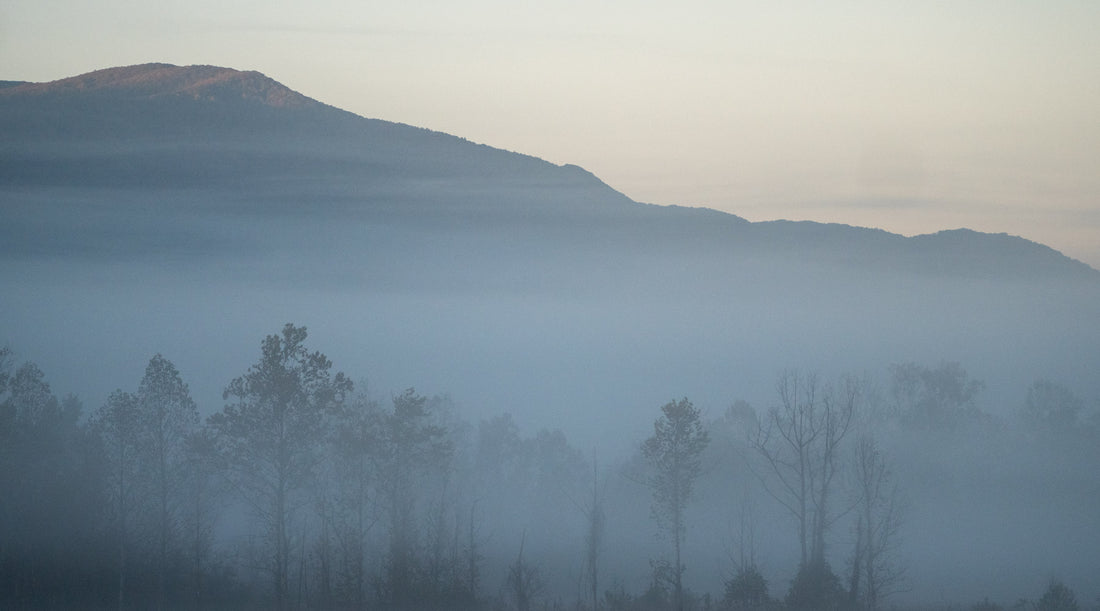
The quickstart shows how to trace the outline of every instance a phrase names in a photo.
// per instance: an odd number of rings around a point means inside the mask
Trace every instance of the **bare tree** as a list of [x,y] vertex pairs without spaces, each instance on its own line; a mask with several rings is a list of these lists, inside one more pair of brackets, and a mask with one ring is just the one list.
[[874,439],[865,435],[856,442],[852,458],[852,478],[858,501],[856,535],[850,592],[869,611],[875,611],[889,594],[896,592],[903,585],[904,568],[899,565],[895,556],[902,516],[898,490],[892,481],[892,475],[885,458]]
[[751,443],[764,462],[768,477],[760,476],[764,489],[797,520],[802,565],[825,563],[825,534],[837,518],[830,506],[835,479],[840,466],[839,449],[853,422],[853,416],[862,394],[863,383],[851,377],[843,377],[835,387],[825,387],[814,374],[804,375],[790,370],[782,374],[777,384],[778,405],[772,408],[752,436]]
[[466,544],[462,547],[458,542],[460,536],[459,525],[456,511],[456,525],[454,550],[456,555],[453,565],[454,571],[453,581],[460,596],[464,596],[471,604],[476,606],[476,602],[479,595],[481,578],[481,562],[484,558],[481,552],[481,544],[479,536],[478,499],[471,503],[466,533]]
[[582,579],[588,587],[593,611],[597,611],[599,606],[598,588],[599,580],[599,559],[603,544],[606,517],[600,487],[598,465],[595,449],[593,450],[592,469],[592,482],[591,495],[587,501],[579,502],[566,493],[585,518],[585,573]]
[[224,450],[231,480],[243,499],[264,524],[272,554],[270,569],[273,579],[276,608],[285,609],[289,603],[290,523],[295,511],[309,501],[304,493],[309,489],[322,458],[320,452],[327,435],[329,421],[353,386],[343,373],[330,375],[331,361],[320,352],[309,352],[304,345],[307,333],[305,328],[287,324],[279,335],[269,335],[263,340],[260,360],[244,375],[233,380],[223,393],[225,398],[235,400],[210,418],[210,425],[217,434]]
[[598,591],[599,573],[599,558],[603,543],[606,518],[599,489],[598,466],[594,450],[593,455],[593,474],[591,502],[586,511],[587,527],[585,540],[586,548],[586,560],[593,611],[598,611],[599,605]]
[[681,556],[681,547],[686,532],[685,511],[692,494],[693,484],[701,472],[701,455],[710,439],[702,424],[699,411],[685,398],[662,406],[662,416],[654,422],[654,435],[646,440],[642,447],[643,455],[653,468],[649,483],[653,496],[652,512],[659,525],[672,540],[674,549],[674,564],[671,573],[677,611],[683,611],[684,603],[682,580],[684,569]]

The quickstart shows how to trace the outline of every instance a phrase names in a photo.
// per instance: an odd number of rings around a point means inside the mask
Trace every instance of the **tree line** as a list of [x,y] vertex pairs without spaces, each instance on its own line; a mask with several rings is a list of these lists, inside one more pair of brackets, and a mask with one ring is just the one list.
[[[616,469],[600,469],[595,450],[590,460],[555,429],[524,437],[508,413],[470,425],[457,416],[446,397],[427,397],[410,388],[382,404],[354,385],[323,353],[307,348],[307,329],[290,324],[263,339],[258,360],[224,388],[224,408],[203,420],[176,366],[157,353],[133,392],[119,390],[87,415],[77,397],[56,398],[36,364],[15,365],[11,350],[0,351],[0,608],[174,609],[249,608],[302,609],[609,609],[879,609],[908,586],[902,536],[907,508],[905,491],[877,431],[901,428],[932,433],[995,425],[973,402],[983,387],[956,364],[893,366],[885,401],[866,378],[846,376],[833,380],[794,370],[778,376],[775,403],[761,414],[741,400],[712,422],[687,397],[664,404],[634,456]],[[717,488],[741,467],[755,488],[785,513],[800,556],[788,589],[770,588],[758,561],[749,493],[739,511],[739,530],[723,592],[715,596],[695,593],[684,583],[691,561],[685,544],[698,522],[691,515],[700,487]],[[649,588],[635,594],[606,576],[620,550],[609,550],[608,530],[615,514],[607,480],[616,477],[648,495],[652,523],[665,547],[650,558]],[[1029,390],[1020,417],[1037,436],[1089,429],[1083,402],[1059,384],[1038,380]],[[572,589],[547,573],[554,552],[580,562]],[[1076,608],[1072,590],[1053,581],[1039,608]],[[842,523],[848,535],[840,553],[831,548]],[[546,552],[532,556],[529,543]]]

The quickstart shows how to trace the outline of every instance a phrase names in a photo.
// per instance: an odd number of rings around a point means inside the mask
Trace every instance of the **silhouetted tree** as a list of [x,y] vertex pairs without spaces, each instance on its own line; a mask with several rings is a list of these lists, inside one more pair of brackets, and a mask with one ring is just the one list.
[[701,472],[701,456],[710,439],[702,424],[699,411],[685,398],[662,406],[662,415],[654,422],[654,435],[647,439],[642,446],[643,455],[652,467],[652,474],[648,482],[653,494],[652,514],[666,535],[671,538],[674,550],[674,564],[670,574],[677,611],[683,611],[684,601],[682,578],[684,567],[681,556],[681,549],[686,530],[685,511],[692,494],[693,484]]
[[189,588],[194,606],[198,609],[205,608],[207,599],[206,575],[210,567],[210,560],[213,547],[213,532],[221,510],[226,502],[226,483],[222,475],[225,468],[214,431],[207,427],[201,427],[190,433],[184,440],[183,464],[182,475],[179,484],[182,495],[179,512],[181,534],[186,544],[185,554],[190,572]]
[[143,472],[155,501],[155,515],[154,524],[157,560],[157,606],[162,610],[167,603],[167,576],[170,539],[175,535],[177,513],[176,506],[180,498],[183,470],[187,467],[186,440],[198,425],[198,412],[187,387],[174,365],[160,354],[156,354],[149,362],[139,386],[137,396],[140,421],[138,433],[145,465]]
[[139,461],[142,449],[141,438],[141,423],[138,398],[127,392],[116,389],[94,416],[93,422],[103,441],[110,465],[111,483],[111,500],[113,505],[117,543],[118,582],[117,605],[120,610],[126,607],[126,595],[127,559],[132,528],[131,519],[137,512],[141,500],[140,489],[140,471],[143,466]]
[[337,485],[334,498],[335,510],[335,526],[337,541],[340,588],[355,607],[360,608],[364,605],[367,591],[366,553],[367,537],[377,520],[373,506],[377,475],[375,453],[379,451],[381,415],[375,402],[361,394],[346,406],[334,436],[334,468]]
[[861,602],[864,609],[875,611],[886,597],[897,590],[904,577],[904,570],[894,557],[901,520],[901,507],[896,486],[891,482],[892,474],[878,445],[871,436],[864,436],[857,441],[854,448],[852,464],[852,479],[857,500],[856,541],[853,558],[851,594]]
[[895,364],[891,366],[891,392],[897,414],[901,421],[917,429],[936,430],[949,430],[968,420],[976,419],[981,414],[974,404],[974,399],[985,386],[982,382],[970,379],[967,373],[957,362],[946,362],[933,369],[913,363]]
[[789,511],[797,521],[801,554],[800,565],[821,565],[825,559],[825,534],[836,518],[830,507],[835,479],[840,467],[840,447],[851,426],[856,409],[863,393],[864,383],[854,378],[844,376],[835,387],[824,387],[813,374],[806,376],[790,370],[782,375],[776,385],[780,405],[771,408],[750,442],[763,459],[770,477],[760,476],[766,491]]
[[453,449],[446,435],[446,430],[434,422],[431,413],[427,408],[427,398],[418,394],[411,388],[393,398],[393,411],[382,416],[379,429],[378,450],[375,454],[379,483],[389,527],[389,547],[386,586],[390,601],[398,606],[408,605],[414,602],[419,591],[416,582],[416,513],[417,491],[429,473],[438,474],[446,470]]
[[592,470],[592,487],[591,496],[588,503],[581,507],[586,519],[585,546],[585,560],[588,583],[592,600],[592,611],[598,611],[599,607],[598,585],[599,581],[599,561],[603,544],[606,518],[603,501],[600,492],[598,463],[593,450]]
[[341,373],[330,375],[332,362],[320,352],[309,352],[304,345],[307,333],[305,328],[287,324],[279,335],[268,335],[262,343],[260,360],[244,375],[233,380],[224,391],[224,398],[235,400],[209,419],[209,424],[218,436],[233,485],[265,528],[272,555],[270,569],[272,575],[276,608],[285,609],[289,601],[290,529],[292,515],[307,501],[305,492],[309,489],[322,458],[321,450],[327,438],[330,421],[353,384]]

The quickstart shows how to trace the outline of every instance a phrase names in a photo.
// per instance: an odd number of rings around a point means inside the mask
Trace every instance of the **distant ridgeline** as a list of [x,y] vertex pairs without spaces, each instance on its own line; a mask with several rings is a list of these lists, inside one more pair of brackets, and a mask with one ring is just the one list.
[[[1032,529],[1032,515],[1048,515],[1017,500],[1044,496],[1017,482],[1043,482],[1051,472],[1089,481],[1092,471],[1023,461],[1006,468],[988,457],[1014,456],[1018,445],[999,424],[1016,417],[1033,387],[1094,402],[1100,389],[1100,272],[1025,238],[960,229],[913,237],[846,225],[783,221],[755,223],[715,210],[636,203],[577,166],[562,166],[429,130],[357,116],[303,96],[260,74],[208,66],[149,64],[104,70],[49,83],[0,82],[0,343],[37,367],[1,363],[0,404],[10,399],[16,375],[31,416],[41,404],[75,436],[84,430],[77,399],[43,399],[74,391],[89,413],[126,414],[134,398],[115,390],[134,387],[152,355],[171,359],[201,416],[222,412],[234,395],[226,388],[255,358],[256,341],[292,320],[377,405],[445,396],[469,428],[519,436],[507,413],[539,433],[523,448],[561,450],[565,441],[615,458],[634,456],[653,430],[657,406],[687,396],[707,425],[764,415],[777,403],[776,380],[788,369],[821,373],[821,381],[893,371],[966,373],[967,403],[994,435],[975,442],[961,434],[940,446],[902,445],[934,497],[912,521],[928,527],[910,540],[930,581],[968,581],[984,569],[1016,589],[1058,560],[1097,567],[1096,528]],[[533,525],[513,523],[518,540],[498,538],[503,564],[481,591],[500,591],[507,562],[527,581],[537,545],[559,545],[559,579],[577,587],[572,506],[535,503],[562,528],[540,541]],[[717,546],[746,490],[759,483],[744,472],[746,487],[728,487],[706,534],[688,529],[685,590],[711,579],[692,544]],[[623,541],[630,523],[650,536],[647,491],[622,478],[613,480],[636,521],[608,516],[608,532]],[[966,513],[974,521],[944,520],[935,503],[954,510],[959,489],[983,500],[1001,493],[1003,514]],[[435,526],[461,522],[461,538],[436,538],[478,544],[478,513],[488,504],[433,516]],[[633,554],[635,538],[617,548],[644,592],[650,556]],[[1095,504],[1073,478],[1057,501],[1067,515]],[[1025,539],[1020,562],[1043,562],[1043,569],[983,564]],[[304,563],[278,567],[304,580],[298,593],[319,606],[331,605],[307,578]],[[303,537],[281,552],[277,564],[322,553]],[[39,527],[55,558],[68,558],[68,543],[57,530]],[[713,450],[738,465],[731,434],[714,430]],[[791,575],[768,576],[773,593],[784,590],[797,564],[785,557],[766,567],[789,566]],[[1056,459],[1095,448],[1037,442]],[[0,583],[38,583],[41,572],[0,573]],[[1000,543],[995,552],[972,546],[969,528]],[[632,581],[604,599],[630,609]],[[86,498],[72,495],[57,515],[78,515]],[[870,385],[867,396],[888,403],[889,385]],[[417,507],[459,507],[440,493]],[[708,549],[710,566],[728,561],[729,549]],[[0,601],[46,600],[10,589]],[[1039,536],[1080,543],[1071,553]],[[830,550],[834,569],[843,573],[844,554]],[[33,448],[82,448],[62,440]],[[145,571],[147,599],[154,590],[152,569]],[[49,516],[32,505],[18,515]],[[113,566],[96,578],[110,586]],[[215,586],[235,592],[230,576]],[[725,482],[726,471],[702,476]],[[5,566],[29,566],[7,556]]]
[[[271,214],[315,214],[369,223],[402,221],[455,224],[454,231],[502,229],[510,239],[524,238],[541,247],[589,250],[598,259],[630,250],[679,256],[694,253],[758,267],[789,259],[801,266],[828,263],[862,269],[973,276],[1070,277],[1100,281],[1100,273],[1043,246],[1019,238],[962,231],[906,238],[876,230],[803,222],[748,223],[731,215],[708,210],[637,205],[577,166],[560,166],[424,129],[359,117],[310,99],[258,73],[214,67],[150,64],[102,70],[49,83],[4,82],[0,95],[0,187],[24,192],[55,188],[94,188],[158,193],[146,205],[166,200],[179,207],[175,191],[202,189],[208,206],[223,211],[236,207]],[[41,237],[68,243],[79,228],[79,242],[110,238],[116,250],[125,250],[128,235],[89,236],[89,227],[46,227],[36,220]],[[25,219],[9,208],[4,238],[9,251],[25,241]],[[35,251],[51,249],[38,240]]]

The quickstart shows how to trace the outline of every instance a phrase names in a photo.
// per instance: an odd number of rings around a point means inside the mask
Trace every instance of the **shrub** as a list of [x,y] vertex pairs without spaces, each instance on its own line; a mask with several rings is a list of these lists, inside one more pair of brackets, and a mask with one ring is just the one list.
[[806,563],[801,566],[792,583],[786,599],[787,606],[792,609],[799,610],[828,611],[843,609],[846,601],[846,594],[841,586],[838,578],[826,561]]
[[1040,611],[1078,611],[1078,606],[1074,592],[1059,580],[1052,580],[1047,589],[1039,600],[1036,607]]
[[740,610],[764,609],[768,602],[768,592],[766,580],[755,565],[739,568],[736,575],[725,583],[725,595],[723,601],[725,609]]

